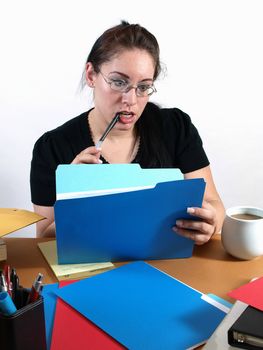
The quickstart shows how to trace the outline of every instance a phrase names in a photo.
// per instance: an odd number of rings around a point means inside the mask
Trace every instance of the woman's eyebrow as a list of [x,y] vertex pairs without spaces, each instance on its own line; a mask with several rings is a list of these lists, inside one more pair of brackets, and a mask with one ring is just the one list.
[[113,71],[108,74],[117,74],[122,76],[128,79],[129,79],[131,78],[127,75],[121,72],[117,71]]
[[[117,71],[113,71],[108,74],[116,74],[120,75],[125,78],[129,80],[130,80],[130,77],[124,73]],[[153,82],[153,79],[151,78],[144,78],[146,79],[142,79],[140,82],[150,81]]]

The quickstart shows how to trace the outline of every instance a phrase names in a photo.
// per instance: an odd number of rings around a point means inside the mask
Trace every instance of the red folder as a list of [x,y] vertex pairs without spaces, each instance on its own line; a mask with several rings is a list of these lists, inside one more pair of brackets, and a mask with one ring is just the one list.
[[262,311],[263,311],[263,277],[260,277],[250,282],[235,289],[228,293],[229,296],[233,298],[241,301],[249,305]]
[[[57,302],[52,337],[51,350],[67,350],[86,349],[99,350],[103,349],[112,350],[122,350],[126,348],[123,346],[107,334],[78,312],[71,307],[61,299],[57,297]],[[63,281],[59,283],[60,287],[73,283],[75,281]]]

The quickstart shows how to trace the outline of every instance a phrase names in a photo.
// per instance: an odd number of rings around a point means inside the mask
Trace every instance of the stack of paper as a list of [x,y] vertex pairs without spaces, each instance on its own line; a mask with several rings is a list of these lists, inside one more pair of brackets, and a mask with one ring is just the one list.
[[0,261],[3,261],[7,259],[7,251],[5,242],[0,238]]
[[73,279],[77,279],[91,276],[112,268],[115,266],[110,262],[100,263],[75,264],[65,264],[59,265],[57,259],[56,241],[54,240],[52,241],[38,243],[39,248],[59,281],[64,280]]

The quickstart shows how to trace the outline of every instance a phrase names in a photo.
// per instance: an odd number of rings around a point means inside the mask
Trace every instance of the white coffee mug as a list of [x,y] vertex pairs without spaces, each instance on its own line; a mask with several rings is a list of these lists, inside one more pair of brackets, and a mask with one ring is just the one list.
[[221,236],[223,246],[228,253],[237,258],[245,260],[253,259],[259,256],[263,255],[263,209],[261,208],[246,206],[236,206],[226,210],[226,215],[223,226]]

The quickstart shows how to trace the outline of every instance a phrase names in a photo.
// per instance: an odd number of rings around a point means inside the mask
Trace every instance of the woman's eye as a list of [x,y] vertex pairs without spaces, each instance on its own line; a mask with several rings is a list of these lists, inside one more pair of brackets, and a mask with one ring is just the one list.
[[146,84],[142,84],[144,85],[138,85],[137,89],[138,88],[141,92],[143,92],[147,91],[150,87],[150,85]]
[[127,82],[122,80],[112,80],[112,85],[116,86],[114,87],[122,88],[127,86]]

